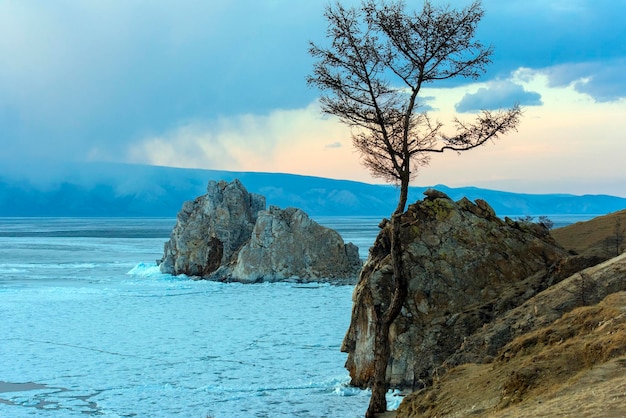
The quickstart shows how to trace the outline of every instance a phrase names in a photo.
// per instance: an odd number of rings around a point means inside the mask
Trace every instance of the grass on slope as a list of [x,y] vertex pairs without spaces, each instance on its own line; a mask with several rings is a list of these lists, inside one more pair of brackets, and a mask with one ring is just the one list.
[[584,222],[580,222],[553,230],[551,234],[558,243],[567,250],[571,250],[582,255],[596,255],[606,257],[614,257],[626,249],[626,210],[622,210]]
[[498,359],[488,364],[465,364],[451,370],[431,387],[407,396],[397,412],[397,417],[455,417],[478,416],[500,417],[561,416],[626,416],[626,292],[619,292],[608,296],[598,305],[578,308],[564,315],[552,324],[515,339],[502,350]]

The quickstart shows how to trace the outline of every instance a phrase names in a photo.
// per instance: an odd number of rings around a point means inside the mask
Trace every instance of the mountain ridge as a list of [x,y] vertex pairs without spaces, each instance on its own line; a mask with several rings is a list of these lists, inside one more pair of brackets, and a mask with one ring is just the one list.
[[[45,168],[47,177],[36,177],[25,170],[19,173],[0,172],[0,217],[91,217],[175,217],[184,202],[206,193],[209,180],[240,180],[249,191],[266,196],[268,204],[284,207],[298,207],[313,216],[388,216],[395,207],[398,192],[395,186],[293,174],[193,169],[114,163],[75,163]],[[442,191],[455,200],[465,197],[471,200],[480,199],[487,200],[499,216],[571,214],[582,215],[601,215],[626,208],[626,198],[607,195],[533,194],[500,191],[469,186],[454,188],[443,185],[429,186],[411,186],[408,201],[421,200],[424,191],[432,187]]]

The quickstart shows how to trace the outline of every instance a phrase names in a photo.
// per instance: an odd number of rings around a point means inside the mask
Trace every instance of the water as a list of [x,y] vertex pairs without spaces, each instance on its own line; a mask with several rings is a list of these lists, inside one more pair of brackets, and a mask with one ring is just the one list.
[[[160,274],[154,260],[161,258],[163,246],[176,220],[170,219],[136,219],[0,218],[0,417],[67,417],[88,415],[114,417],[361,417],[368,406],[369,392],[349,387],[349,376],[344,367],[346,355],[339,350],[350,321],[352,286],[283,283],[243,285],[197,281]],[[378,232],[379,218],[363,217],[343,218],[323,217],[316,220],[339,231],[345,239],[358,245],[363,259]],[[559,226],[587,218],[553,215],[551,219]],[[389,395],[390,406],[398,405],[400,397]]]
[[[553,229],[564,227],[577,222],[583,222],[588,221],[594,218],[599,216],[603,216],[605,214],[551,214],[546,217],[553,222]],[[514,220],[524,219],[526,215],[498,215],[502,220],[506,216]],[[535,222],[539,222],[539,217],[534,215],[533,220]]]
[[[369,400],[369,392],[349,387],[349,376],[344,367],[346,354],[340,352],[340,344],[350,321],[352,286],[306,285],[280,283],[245,285],[197,281],[160,274],[155,263],[174,224],[174,219],[0,219],[0,417],[36,416],[185,417],[362,417]],[[364,258],[377,232],[378,218],[323,218],[318,221],[335,228],[348,240],[356,242]]]

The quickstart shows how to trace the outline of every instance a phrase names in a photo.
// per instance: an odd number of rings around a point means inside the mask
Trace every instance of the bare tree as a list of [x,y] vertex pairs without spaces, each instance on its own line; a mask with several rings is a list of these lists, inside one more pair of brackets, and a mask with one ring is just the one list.
[[547,216],[539,216],[538,223],[539,224],[543,226],[547,229],[549,230],[553,228],[554,226],[554,222]]
[[431,83],[458,77],[476,79],[483,74],[493,50],[474,39],[476,28],[483,15],[480,0],[461,10],[435,6],[427,0],[420,12],[407,11],[404,1],[364,0],[359,7],[345,7],[339,2],[329,5],[324,12],[328,23],[327,36],[331,41],[329,46],[321,46],[311,43],[309,52],[317,60],[307,83],[322,90],[321,107],[323,112],[335,116],[353,129],[353,144],[361,154],[363,163],[374,176],[398,185],[400,189],[398,204],[391,217],[391,253],[393,268],[393,294],[388,305],[375,306],[376,330],[374,346],[375,368],[371,382],[372,394],[366,417],[386,410],[385,394],[388,388],[386,373],[390,352],[389,327],[400,312],[408,293],[408,281],[402,263],[402,249],[400,239],[400,218],[406,207],[410,181],[416,176],[419,167],[427,165],[432,155],[447,150],[461,152],[476,148],[517,127],[522,112],[517,105],[508,110],[494,112],[482,110],[472,123],[454,119],[455,134],[444,134],[442,123],[430,119],[419,96],[422,87]]
[[614,227],[614,234],[615,252],[617,257],[622,253],[623,249],[624,238],[625,232],[624,228],[622,228],[621,219],[618,217],[616,217]]
[[622,253],[625,233],[625,230],[622,226],[621,219],[618,217],[616,217],[614,223],[614,227],[612,235],[605,239],[606,251],[609,256],[618,256]]

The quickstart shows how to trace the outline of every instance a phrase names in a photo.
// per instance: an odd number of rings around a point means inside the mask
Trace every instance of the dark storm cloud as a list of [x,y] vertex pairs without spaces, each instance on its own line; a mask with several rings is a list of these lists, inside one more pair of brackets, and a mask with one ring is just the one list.
[[221,116],[251,113],[263,114],[272,109],[305,106],[315,99],[317,93],[306,87],[304,76],[311,65],[307,55],[307,39],[319,32],[322,5],[311,2],[293,7],[293,3],[283,0],[261,2],[253,1],[175,2],[158,1],[98,2],[63,1],[51,3],[25,0],[18,2],[0,2],[0,132],[0,157],[22,154],[44,158],[119,158],[128,144],[141,138],[162,133],[190,120],[216,119]]
[[[245,114],[266,115],[274,109],[304,108],[319,95],[304,82],[313,62],[307,54],[308,41],[324,42],[326,25],[322,15],[326,1],[252,0],[176,1],[155,0],[101,1],[59,0],[50,3],[36,0],[0,1],[0,158],[11,159],[104,160],[123,161],[128,147],[193,122]],[[575,88],[603,102],[626,97],[625,66],[626,48],[623,18],[626,14],[626,1],[592,0],[483,0],[485,16],[479,27],[478,37],[495,48],[493,63],[482,81],[505,78],[519,67],[551,71],[551,81],[556,85],[574,82]],[[512,96],[489,98],[486,91],[465,98],[458,109],[466,110],[482,103],[488,107],[501,105]],[[538,93],[524,92],[516,99],[525,104],[539,103]],[[471,0],[450,0],[454,7],[467,6]]]

